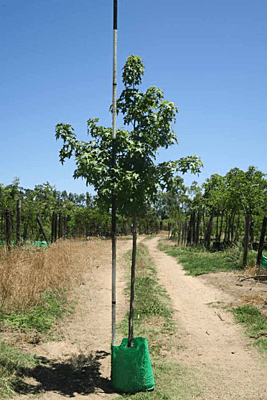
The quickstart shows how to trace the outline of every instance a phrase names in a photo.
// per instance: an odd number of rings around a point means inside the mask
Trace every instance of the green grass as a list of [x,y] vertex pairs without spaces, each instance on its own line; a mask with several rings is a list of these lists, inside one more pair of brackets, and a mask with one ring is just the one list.
[[260,310],[253,306],[245,305],[236,308],[232,310],[236,321],[244,326],[245,330],[245,334],[251,338],[255,339],[253,342],[253,346],[257,348],[259,352],[263,353],[267,351],[267,319],[261,315]]
[[36,393],[36,387],[25,383],[24,378],[28,370],[33,368],[39,364],[38,359],[33,355],[24,354],[16,348],[7,344],[0,340],[0,398],[3,399],[12,397],[20,392],[27,386],[27,394]]
[[[136,275],[135,280],[135,308],[134,315],[135,337],[140,335],[136,333],[143,333],[143,322],[150,318],[155,319],[161,318],[165,322],[163,323],[172,325],[172,311],[170,299],[165,288],[160,285],[156,276],[156,271],[147,249],[144,245],[139,245],[137,248]],[[119,326],[119,328],[124,335],[128,335],[128,313],[126,317]],[[130,270],[131,260],[131,250],[125,254],[125,258],[128,265],[128,271]],[[129,297],[130,294],[130,282],[127,283],[126,292]]]
[[262,335],[267,333],[267,319],[262,316],[260,310],[253,306],[247,305],[246,305],[235,308],[233,311],[236,321],[243,324],[245,327],[245,331],[247,335],[254,338],[258,338]]
[[147,235],[143,240],[145,240],[143,241],[149,240],[153,238],[158,236],[158,234],[154,233],[152,234]]
[[44,333],[48,332],[53,326],[56,320],[63,317],[66,312],[71,312],[71,306],[68,306],[66,294],[59,290],[52,291],[45,291],[42,296],[42,299],[40,304],[31,308],[22,310],[16,309],[7,312],[4,308],[0,309],[0,326],[25,331],[35,329],[37,332]]
[[[0,327],[29,332],[33,338],[35,332],[52,334],[54,324],[59,318],[63,318],[65,314],[73,311],[74,303],[68,304],[66,294],[58,289],[53,291],[44,291],[41,303],[37,306],[28,309],[22,310],[17,309],[7,313],[4,309],[0,310]],[[27,383],[24,379],[28,370],[33,368],[40,363],[34,355],[24,354],[16,348],[0,340],[0,399],[10,398],[19,393],[25,393],[29,395],[38,394],[41,388]]]
[[[200,380],[197,378],[198,372],[183,365],[177,361],[170,358],[166,354],[177,354],[183,349],[178,340],[176,334],[178,328],[173,318],[173,311],[170,299],[165,288],[161,286],[156,275],[156,271],[147,249],[144,245],[139,245],[137,252],[136,279],[134,326],[134,337],[138,336],[145,337],[148,342],[154,377],[157,386],[153,392],[142,392],[131,395],[123,394],[116,399],[127,398],[134,400],[188,400],[200,395],[202,391]],[[128,314],[118,328],[126,338],[128,334]],[[128,265],[127,275],[130,276],[129,271],[131,263],[131,253],[127,252],[125,257]],[[130,284],[125,288],[129,297]]]
[[[242,249],[239,245],[228,249],[223,252],[208,252],[202,247],[195,248],[191,247],[184,247],[182,246],[176,247],[165,241],[160,241],[160,249],[164,251],[167,254],[177,259],[177,261],[183,264],[183,267],[189,275],[199,276],[198,275],[216,272],[238,271],[243,269],[242,262],[243,253]],[[257,253],[251,250],[248,255],[248,265],[255,265]]]
[[267,351],[267,339],[266,337],[264,338],[259,338],[254,341],[253,346],[257,348],[257,350],[261,353],[266,353]]

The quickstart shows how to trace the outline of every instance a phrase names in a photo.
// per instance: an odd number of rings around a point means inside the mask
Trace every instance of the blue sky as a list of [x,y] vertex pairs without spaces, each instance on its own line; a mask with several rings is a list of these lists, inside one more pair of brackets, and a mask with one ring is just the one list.
[[[205,167],[199,177],[185,176],[185,182],[188,186],[194,179],[201,183],[213,173],[224,175],[232,168],[237,167],[246,171],[251,164],[267,174],[266,114],[267,72],[267,1],[227,0],[223,2],[207,0],[190,0],[186,2],[150,0],[118,0],[118,95],[121,90],[121,70],[128,55],[136,54],[143,58],[145,65],[144,88],[154,85],[162,89],[166,99],[175,102],[179,111],[175,128],[180,144],[160,153],[159,161],[174,159],[196,154],[200,156]],[[75,163],[69,160],[62,167],[58,155],[62,143],[55,140],[55,124],[62,122],[70,123],[81,140],[86,140],[86,122],[88,118],[99,117],[102,125],[111,127],[112,117],[108,110],[112,100],[113,0],[0,0],[0,42],[1,46],[0,69],[0,183],[10,184],[15,176],[20,178],[21,186],[30,188],[48,181],[58,189],[81,193],[87,190],[84,181],[72,179]]]

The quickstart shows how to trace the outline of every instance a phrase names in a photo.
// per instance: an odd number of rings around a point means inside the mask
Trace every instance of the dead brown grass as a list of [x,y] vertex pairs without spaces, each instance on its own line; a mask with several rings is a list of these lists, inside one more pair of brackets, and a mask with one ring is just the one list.
[[260,267],[257,265],[253,266],[247,266],[244,272],[244,276],[246,277],[251,276],[255,276],[260,274]]
[[266,294],[262,294],[254,293],[255,294],[245,295],[240,297],[240,304],[243,305],[247,305],[256,306],[261,305],[265,302],[267,297]]
[[40,302],[42,293],[46,290],[57,288],[68,290],[81,273],[85,265],[84,263],[78,262],[81,248],[86,243],[79,241],[74,241],[68,240],[66,241],[59,241],[51,246],[46,250],[35,251],[22,248],[9,251],[3,249],[0,253],[0,306],[8,310],[12,308],[21,308],[30,307]]

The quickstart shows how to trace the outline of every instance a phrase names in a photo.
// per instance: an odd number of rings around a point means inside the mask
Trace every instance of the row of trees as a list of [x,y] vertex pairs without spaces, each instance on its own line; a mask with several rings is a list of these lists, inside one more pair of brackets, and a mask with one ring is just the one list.
[[[44,230],[48,239],[53,241],[53,237],[76,237],[93,236],[97,235],[102,236],[110,236],[111,226],[111,216],[109,210],[104,209],[99,202],[97,197],[91,195],[87,192],[84,194],[76,194],[58,191],[55,187],[47,183],[40,185],[36,185],[34,189],[25,189],[19,185],[19,180],[17,177],[12,184],[4,186],[0,183],[0,241],[4,242],[6,238],[6,231],[11,226],[11,241],[17,241],[18,200],[20,203],[20,219],[21,223],[20,230],[22,240],[43,240],[44,236],[37,218],[41,221]],[[150,208],[144,213],[138,217],[138,221],[139,231],[146,234],[156,232],[160,229],[167,229],[167,221],[163,227],[154,209]],[[118,234],[125,235],[130,234],[132,229],[132,222],[131,218],[118,215]],[[57,228],[53,227],[53,217],[56,213],[58,217]]]
[[5,186],[0,183],[0,213],[1,225],[0,240],[3,241],[5,237],[6,213],[7,208],[10,212],[11,220],[13,226],[12,233],[12,240],[16,241],[16,234],[15,229],[17,214],[17,201],[20,200],[21,204],[21,235],[23,240],[38,240],[43,239],[43,235],[40,229],[37,218],[38,216],[42,222],[43,228],[50,240],[50,236],[53,213],[57,213],[57,215],[62,217],[67,223],[67,228],[64,235],[73,236],[103,234],[109,230],[109,222],[110,218],[107,212],[100,211],[97,207],[97,199],[88,193],[78,195],[71,193],[57,191],[56,188],[48,183],[41,185],[36,185],[34,189],[26,189],[19,186],[19,179],[16,178],[12,184]]
[[[235,242],[244,237],[246,217],[249,216],[249,240],[251,243],[258,241],[261,231],[263,218],[267,215],[267,185],[266,174],[260,171],[255,166],[250,166],[247,171],[243,171],[237,168],[232,169],[224,176],[215,174],[210,177],[199,187],[195,181],[188,189],[181,182],[179,194],[166,193],[162,193],[156,205],[158,215],[169,218],[174,228],[174,233],[178,231],[181,223],[187,223],[188,227],[187,242],[198,242],[200,236],[204,241],[209,230],[216,243],[227,242]],[[197,227],[198,235],[194,234],[193,226]]]
[[[152,233],[160,229],[165,229],[169,226],[172,230],[172,235],[179,237],[180,242],[197,244],[204,241],[210,228],[210,236],[217,242],[235,242],[244,236],[246,215],[250,215],[249,241],[252,243],[258,240],[261,230],[262,220],[267,214],[267,184],[266,175],[251,165],[246,172],[236,168],[232,169],[224,176],[214,174],[199,187],[195,181],[189,188],[185,186],[182,178],[177,178],[175,190],[166,192],[159,192],[154,202],[149,205],[143,212],[138,214],[138,228],[141,233]],[[10,209],[12,220],[15,220],[17,200],[21,200],[22,237],[26,239],[39,240],[42,236],[37,223],[37,216],[39,216],[46,232],[50,232],[53,211],[67,219],[68,225],[67,235],[79,236],[100,234],[109,236],[111,228],[111,219],[109,210],[105,210],[100,205],[97,197],[87,193],[78,195],[59,191],[48,183],[41,185],[36,185],[34,189],[24,189],[19,184],[19,179],[15,179],[12,184],[5,186],[0,183],[0,202],[1,232],[0,241],[4,239],[4,209]],[[132,221],[129,217],[118,215],[118,232],[122,234],[130,234]],[[15,233],[13,229],[13,240],[15,240]],[[212,226],[209,225],[212,215]]]

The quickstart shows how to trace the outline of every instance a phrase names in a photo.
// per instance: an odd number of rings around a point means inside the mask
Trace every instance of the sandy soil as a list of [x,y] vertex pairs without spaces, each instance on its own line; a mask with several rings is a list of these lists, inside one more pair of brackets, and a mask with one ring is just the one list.
[[[236,283],[240,284],[238,275],[233,274],[215,274],[198,277],[187,276],[180,265],[171,257],[158,250],[157,246],[158,238],[154,238],[146,243],[155,262],[161,284],[165,286],[172,300],[173,306],[176,311],[176,319],[180,326],[178,334],[186,349],[179,354],[179,360],[191,367],[197,368],[206,387],[205,394],[198,399],[213,400],[218,399],[267,400],[267,385],[266,381],[267,371],[266,361],[255,350],[249,347],[249,340],[242,335],[241,327],[235,324],[231,313],[211,306],[211,304],[227,304],[243,302],[247,292],[255,283],[244,281],[243,286],[237,286]],[[262,290],[266,291],[265,284]],[[226,279],[222,280],[224,275]]]
[[[204,393],[198,400],[238,400],[267,400],[267,366],[266,359],[258,354],[256,350],[250,347],[250,339],[244,337],[241,327],[234,323],[232,315],[221,307],[227,304],[261,304],[264,308],[267,291],[267,285],[250,281],[240,282],[240,277],[232,273],[223,273],[194,277],[187,276],[180,265],[171,257],[158,250],[157,245],[159,238],[154,238],[145,242],[155,262],[161,284],[165,286],[171,298],[175,312],[174,317],[178,323],[177,338],[180,346],[184,346],[184,350],[166,356],[184,363],[197,371],[197,375],[205,387]],[[88,268],[86,274],[81,278],[76,292],[79,302],[75,314],[59,326],[60,341],[25,345],[25,349],[42,357],[48,365],[36,369],[29,383],[42,385],[44,391],[43,400],[58,400],[68,397],[93,400],[110,399],[115,396],[110,387],[111,299],[111,242],[102,240],[89,256],[85,246],[81,257],[88,257]],[[121,320],[128,308],[128,302],[125,298],[123,291],[125,284],[124,268],[120,260],[117,270],[117,321]],[[118,260],[125,251],[131,248],[131,240],[119,241],[117,242]],[[120,344],[121,337],[117,337],[117,344]],[[20,398],[29,399],[29,395]]]

